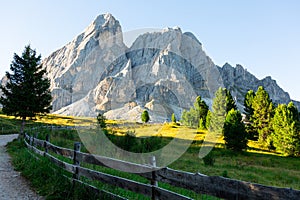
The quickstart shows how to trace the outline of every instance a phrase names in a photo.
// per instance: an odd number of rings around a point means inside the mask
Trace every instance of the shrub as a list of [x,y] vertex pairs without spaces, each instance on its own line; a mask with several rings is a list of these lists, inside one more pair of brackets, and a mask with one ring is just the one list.
[[141,113],[141,118],[142,122],[147,123],[150,119],[149,114],[147,110],[144,110],[142,114]]
[[209,166],[213,166],[215,162],[215,160],[214,156],[212,152],[209,153],[209,154],[204,157],[203,156],[204,165]]
[[106,117],[100,113],[99,113],[97,117],[98,125],[101,126],[99,127],[103,129],[106,128],[106,120],[105,122],[106,118]]

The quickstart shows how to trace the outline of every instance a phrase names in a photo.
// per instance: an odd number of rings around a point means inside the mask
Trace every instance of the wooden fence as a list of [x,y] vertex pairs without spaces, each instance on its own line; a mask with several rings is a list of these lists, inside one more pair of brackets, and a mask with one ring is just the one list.
[[[159,168],[155,166],[155,158],[153,158],[153,166],[141,165],[101,156],[80,152],[80,143],[75,141],[73,150],[56,146],[49,142],[49,138],[47,135],[46,140],[41,140],[26,134],[25,137],[25,142],[28,148],[39,154],[48,158],[58,166],[73,174],[72,180],[75,182],[84,184],[79,179],[80,175],[86,177],[92,180],[96,180],[107,184],[115,186],[151,197],[151,199],[191,199],[184,196],[158,187],[157,182],[167,183],[173,186],[190,190],[200,194],[205,194],[225,199],[247,199],[272,200],[270,199],[283,200],[300,200],[300,191],[286,188],[281,188],[266,186],[258,184],[235,180],[217,176],[208,176],[198,173],[192,173],[166,168]],[[134,171],[150,171],[145,173],[137,173],[137,174],[150,180],[151,184],[145,184],[93,170],[85,168],[80,166],[80,163],[87,163],[107,167],[105,164],[109,163],[109,166],[122,166],[129,169],[137,169]],[[117,195],[104,191],[100,191],[95,187],[85,184],[89,188],[100,195],[108,195],[110,199],[125,199]],[[49,154],[49,151],[62,156],[73,159],[73,164],[66,163]],[[45,150],[37,149],[39,147]]]

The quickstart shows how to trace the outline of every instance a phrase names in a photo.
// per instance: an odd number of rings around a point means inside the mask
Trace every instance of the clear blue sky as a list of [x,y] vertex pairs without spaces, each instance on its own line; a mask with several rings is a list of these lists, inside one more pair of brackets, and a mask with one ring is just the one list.
[[2,77],[9,68],[14,52],[21,53],[25,45],[29,43],[45,58],[52,52],[63,46],[81,32],[94,20],[97,15],[110,12],[119,20],[124,32],[142,28],[160,28],[178,26],[184,31],[192,31],[202,44],[207,53],[217,65],[222,66],[226,61],[234,66],[239,63],[259,78],[271,75],[283,89],[290,93],[293,99],[300,100],[300,89],[298,84],[300,80],[300,1],[296,0],[215,0],[152,0],[148,1],[138,0],[121,1],[111,0],[104,1],[100,0],[12,0],[1,2],[0,13],[0,45],[0,76]]

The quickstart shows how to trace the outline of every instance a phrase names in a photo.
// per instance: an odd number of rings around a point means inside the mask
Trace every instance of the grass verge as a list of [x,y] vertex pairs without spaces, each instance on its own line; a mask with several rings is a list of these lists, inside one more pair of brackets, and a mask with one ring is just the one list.
[[12,162],[15,169],[16,170],[21,172],[22,176],[29,180],[31,185],[40,196],[43,196],[47,199],[73,199],[77,200],[82,199],[97,199],[94,195],[81,186],[77,185],[73,187],[72,183],[64,176],[69,176],[71,175],[57,167],[46,159],[46,158],[34,155],[28,151],[23,142],[17,141],[19,140],[15,140],[8,144],[7,147],[8,151],[12,158]]
[[[135,136],[142,137],[148,136],[160,135],[163,145],[175,136],[180,136],[184,137],[187,132],[193,133],[195,137],[193,142],[189,149],[176,161],[169,166],[170,168],[192,172],[198,172],[212,176],[222,176],[240,180],[272,186],[291,188],[300,190],[300,158],[284,157],[277,153],[262,148],[254,141],[249,141],[248,145],[251,147],[245,152],[238,153],[227,149],[226,150],[222,141],[215,147],[211,158],[214,162],[210,165],[205,165],[202,159],[198,158],[199,150],[206,133],[183,127],[172,125],[141,125],[135,125],[123,123],[118,123],[114,121],[108,125],[112,132],[118,132],[112,135],[110,139],[117,143],[121,147],[123,143],[128,145],[128,142],[121,142],[128,139],[133,140],[137,138],[124,137],[124,133],[128,131],[135,133]],[[59,146],[72,149],[74,141],[81,141],[76,130],[48,130],[38,129],[40,139],[45,139],[45,134],[50,134],[51,142]],[[128,199],[146,199],[129,192],[98,183],[92,183],[98,187],[106,189],[114,193],[125,195]],[[116,174],[134,180],[141,181],[128,174],[122,174],[106,168],[104,169],[91,167],[91,168],[111,174]],[[187,195],[190,191],[180,191],[175,188],[174,190],[180,193],[196,199],[203,199],[203,197],[192,194]],[[72,119],[67,118],[59,119],[54,118],[59,123],[63,120],[70,120],[65,123],[71,123]],[[160,184],[161,187],[172,190],[173,188],[163,184]],[[11,119],[7,119],[7,124],[16,122]],[[88,123],[88,119],[75,119],[84,121],[84,123]],[[87,152],[83,145],[81,150]],[[51,119],[47,119],[47,123],[51,123]],[[137,143],[142,144],[143,139]],[[37,130],[33,130],[32,135]],[[69,191],[69,188],[63,188]],[[155,138],[156,142],[157,145],[157,138]],[[135,147],[136,145],[129,145]],[[134,149],[129,150],[134,151]]]

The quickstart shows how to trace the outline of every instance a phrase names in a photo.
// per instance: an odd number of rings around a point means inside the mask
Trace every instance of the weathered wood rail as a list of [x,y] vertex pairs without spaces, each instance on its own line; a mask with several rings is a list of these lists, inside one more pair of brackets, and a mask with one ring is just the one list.
[[[77,182],[81,182],[78,177],[82,176],[108,184],[148,196],[154,199],[191,199],[184,196],[164,189],[157,186],[157,182],[167,183],[173,186],[190,190],[200,194],[205,194],[225,199],[251,199],[268,200],[272,199],[277,200],[300,200],[300,191],[295,189],[273,187],[216,176],[208,176],[198,173],[192,173],[170,169],[171,168],[157,168],[153,162],[154,166],[142,165],[128,162],[91,154],[80,152],[80,143],[75,143],[73,150],[56,146],[49,142],[49,136],[46,140],[42,140],[26,135],[25,138],[25,142],[28,148],[41,155],[47,157],[58,166],[74,174],[73,179]],[[150,180],[151,184],[145,184],[93,170],[85,168],[80,166],[80,163],[85,163],[107,167],[106,165],[113,166],[121,166],[125,169],[133,169],[137,172],[150,171],[145,173],[137,173],[137,174]],[[48,153],[49,151],[62,156],[73,159],[73,165],[60,160]],[[125,199],[114,194],[108,193],[112,199]],[[100,194],[102,192],[91,186],[90,186],[92,190],[96,191]],[[37,148],[38,147],[42,148],[45,150],[43,151]]]

